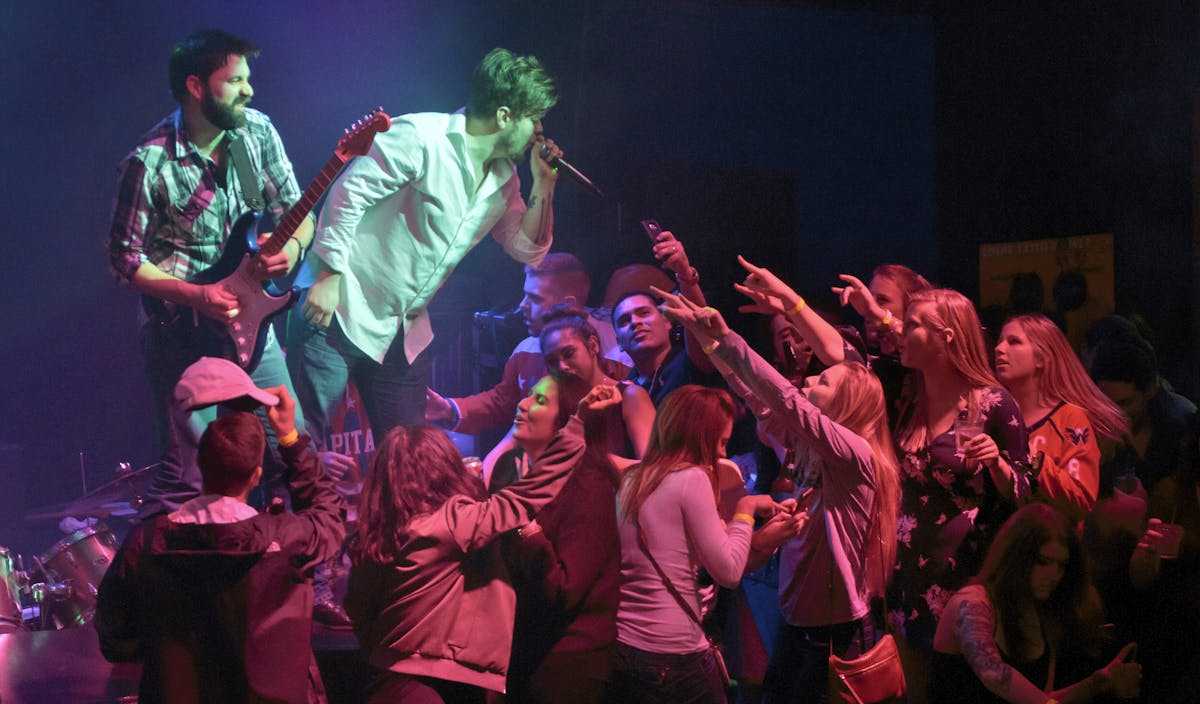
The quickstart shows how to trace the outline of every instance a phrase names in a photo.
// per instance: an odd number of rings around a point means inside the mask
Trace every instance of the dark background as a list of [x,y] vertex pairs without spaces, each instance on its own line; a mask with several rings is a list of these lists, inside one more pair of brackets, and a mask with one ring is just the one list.
[[[538,56],[559,79],[563,98],[545,121],[546,131],[609,195],[601,202],[561,181],[556,199],[556,248],[579,254],[592,267],[594,302],[613,268],[652,259],[637,220],[652,216],[683,239],[713,301],[732,311],[737,252],[784,275],[818,305],[833,305],[828,289],[841,271],[866,276],[877,262],[900,261],[974,297],[978,288],[977,244],[1110,231],[1116,234],[1117,309],[1146,314],[1168,375],[1188,395],[1196,390],[1193,306],[1193,103],[1200,59],[1200,12],[1194,2],[600,2],[415,2],[301,3],[267,0],[254,3],[51,2],[6,4],[0,18],[6,255],[0,261],[6,332],[0,351],[0,545],[14,545],[52,528],[19,520],[31,507],[68,500],[80,494],[80,452],[92,487],[110,478],[118,460],[144,466],[155,458],[154,428],[136,340],[136,297],[108,274],[104,249],[116,164],[144,131],[173,109],[164,68],[170,45],[193,29],[212,26],[252,38],[263,51],[251,64],[256,106],[270,115],[282,135],[303,188],[327,159],[343,127],[378,104],[392,113],[454,110],[464,102],[469,71],[486,51],[498,45]],[[471,312],[518,301],[522,270],[488,240],[467,257],[437,301],[440,349],[448,356],[460,350]]]

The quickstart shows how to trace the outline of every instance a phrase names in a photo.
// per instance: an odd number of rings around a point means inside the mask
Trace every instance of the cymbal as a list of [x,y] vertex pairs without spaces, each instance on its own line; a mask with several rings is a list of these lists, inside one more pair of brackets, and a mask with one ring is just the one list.
[[145,467],[126,473],[70,502],[55,504],[38,508],[25,515],[25,520],[29,521],[51,519],[60,519],[70,516],[118,517],[134,515],[141,504],[143,496],[153,480],[154,472],[162,463],[155,463]]

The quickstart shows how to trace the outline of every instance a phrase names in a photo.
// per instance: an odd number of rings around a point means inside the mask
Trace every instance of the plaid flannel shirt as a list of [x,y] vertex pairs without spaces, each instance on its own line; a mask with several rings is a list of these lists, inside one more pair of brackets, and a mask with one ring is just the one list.
[[[128,283],[142,263],[151,263],[170,275],[186,280],[217,262],[237,218],[249,210],[230,163],[223,180],[214,161],[199,152],[187,136],[179,109],[152,128],[137,147],[124,158],[118,168],[118,182],[108,240],[109,265],[119,282]],[[267,210],[277,223],[301,194],[280,137],[266,114],[247,108],[247,124],[238,130],[248,148],[254,172],[258,175]]]

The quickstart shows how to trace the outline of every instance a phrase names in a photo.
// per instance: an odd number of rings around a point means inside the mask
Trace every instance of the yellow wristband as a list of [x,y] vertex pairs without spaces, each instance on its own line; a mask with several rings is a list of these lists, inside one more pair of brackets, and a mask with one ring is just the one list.
[[707,355],[712,355],[719,346],[720,343],[719,340],[713,340],[710,344],[703,346],[702,351]]
[[893,321],[893,316],[890,310],[885,310],[885,315],[881,321],[880,325],[885,327],[890,326]]
[[801,297],[799,297],[794,305],[790,308],[783,312],[787,315],[793,315],[797,314],[804,308],[806,304],[805,300]]
[[754,518],[751,514],[741,513],[735,513],[731,519],[734,523],[740,521],[752,526],[753,526],[755,522]]
[[280,447],[285,448],[296,444],[299,439],[299,434],[297,429],[293,428],[290,432],[278,438],[278,443]]

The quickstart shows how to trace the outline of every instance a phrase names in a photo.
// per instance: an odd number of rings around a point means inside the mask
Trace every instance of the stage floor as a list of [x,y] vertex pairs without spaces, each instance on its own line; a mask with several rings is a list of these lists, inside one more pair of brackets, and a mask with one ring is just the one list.
[[[131,664],[111,664],[104,659],[99,650],[97,634],[91,626],[50,631],[19,632],[0,635],[0,701],[4,704],[73,704],[109,702],[127,704],[136,703],[140,666]],[[358,655],[357,644],[351,631],[329,629],[313,624],[313,645],[331,703],[358,701],[358,688],[365,682]]]

